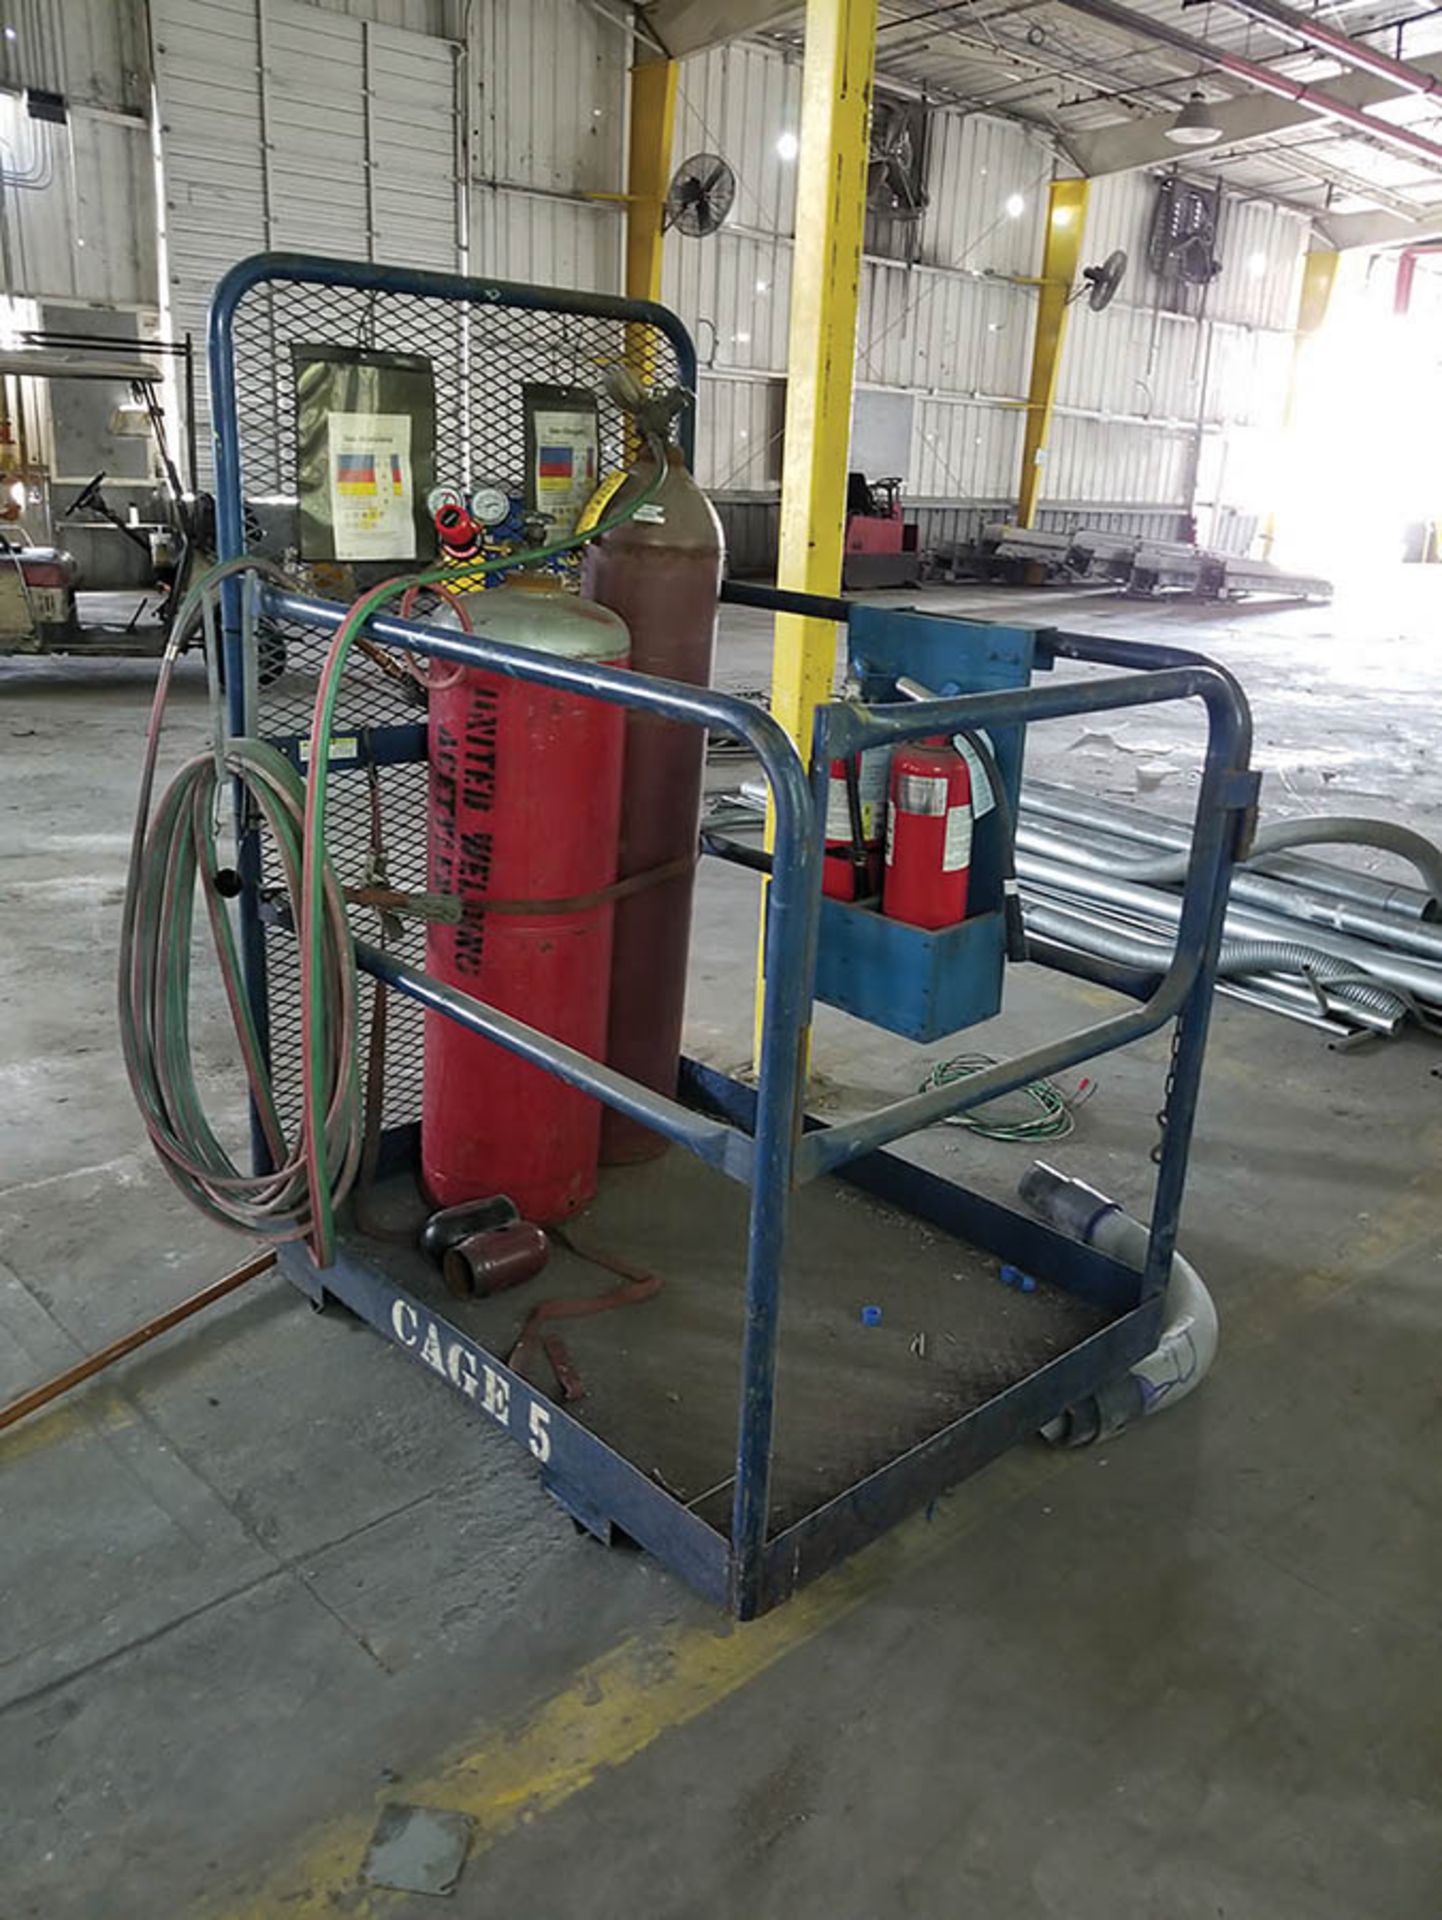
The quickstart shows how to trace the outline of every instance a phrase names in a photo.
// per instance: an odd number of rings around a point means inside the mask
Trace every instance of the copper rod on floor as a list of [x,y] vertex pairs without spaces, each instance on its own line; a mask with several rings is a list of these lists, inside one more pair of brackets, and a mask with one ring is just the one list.
[[277,1260],[272,1250],[246,1263],[142,1325],[0,1408],[0,1431],[15,1424],[130,1353],[272,1268]]

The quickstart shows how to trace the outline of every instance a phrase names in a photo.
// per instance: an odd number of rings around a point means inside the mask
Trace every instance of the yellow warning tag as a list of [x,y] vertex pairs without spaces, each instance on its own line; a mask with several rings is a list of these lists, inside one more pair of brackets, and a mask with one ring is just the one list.
[[578,535],[590,532],[601,520],[608,505],[628,477],[624,472],[618,471],[604,476],[587,502],[576,522],[575,531]]

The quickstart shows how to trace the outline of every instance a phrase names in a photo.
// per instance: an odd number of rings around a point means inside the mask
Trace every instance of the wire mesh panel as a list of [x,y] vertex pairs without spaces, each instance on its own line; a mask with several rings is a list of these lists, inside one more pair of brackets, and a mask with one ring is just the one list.
[[[607,369],[624,361],[658,384],[689,384],[695,377],[687,336],[673,316],[628,301],[326,262],[260,260],[241,265],[239,295],[220,289],[216,306],[231,313],[229,344],[213,318],[211,345],[222,535],[229,491],[240,493],[243,550],[277,559],[303,589],[340,602],[406,566],[310,563],[300,560],[296,382],[291,351],[305,346],[425,357],[431,366],[435,405],[435,482],[469,491],[482,483],[523,495],[527,460],[522,388],[530,383],[590,389],[597,398],[601,471],[621,469],[627,461],[626,422],[602,386]],[[333,751],[327,847],[342,885],[373,882],[381,854],[387,885],[408,892],[426,887],[427,772],[423,760],[396,761],[398,728],[424,728],[426,696],[418,686],[354,650],[337,710],[335,740],[350,744],[347,765]],[[305,756],[316,684],[330,636],[302,625],[262,621],[256,636],[258,696],[245,728]],[[300,1108],[299,970],[293,933],[262,914],[273,1077],[282,1120],[293,1125]],[[392,1127],[419,1118],[424,1014],[413,1002],[397,999],[389,1009],[384,1123]],[[423,960],[425,929],[410,921],[394,943],[408,960]],[[355,933],[374,942],[381,932],[374,909],[352,908]],[[281,883],[273,851],[262,848],[262,893]],[[364,980],[361,1019],[368,1026],[374,984]],[[228,358],[233,401],[226,404]]]

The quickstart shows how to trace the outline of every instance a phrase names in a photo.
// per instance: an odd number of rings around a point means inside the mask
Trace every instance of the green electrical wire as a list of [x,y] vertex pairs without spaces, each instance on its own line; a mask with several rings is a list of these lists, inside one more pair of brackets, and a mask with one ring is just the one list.
[[[1049,1079],[1039,1078],[1016,1091],[1028,1101],[1033,1110],[1032,1115],[1012,1121],[982,1118],[982,1109],[946,1116],[942,1124],[960,1127],[989,1139],[1012,1143],[1028,1143],[1065,1138],[1073,1132],[1074,1122],[1071,1108],[1056,1085]],[[932,1067],[918,1090],[923,1093],[957,1083],[999,1063],[984,1053],[963,1053]],[[1089,1091],[1091,1082],[1083,1082],[1081,1095]]]

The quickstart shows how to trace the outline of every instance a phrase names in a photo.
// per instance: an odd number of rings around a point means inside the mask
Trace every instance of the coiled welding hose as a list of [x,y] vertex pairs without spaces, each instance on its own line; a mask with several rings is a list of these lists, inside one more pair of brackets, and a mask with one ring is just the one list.
[[[289,585],[274,565],[251,557],[220,564],[196,582],[177,611],[161,664],[147,734],[121,930],[118,999],[123,1055],[140,1113],[165,1168],[194,1205],[213,1219],[275,1241],[306,1240],[317,1267],[333,1262],[336,1211],[354,1183],[364,1154],[364,1108],[356,1045],[358,976],[345,899],[325,849],[326,777],[335,710],[346,659],[368,620],[388,602],[416,589],[529,565],[575,550],[628,521],[659,492],[668,474],[664,442],[648,434],[657,473],[633,501],[582,532],[527,552],[429,569],[384,583],[358,598],[340,623],[318,683],[312,729],[312,778],[304,783],[280,753],[262,741],[224,737],[213,593],[224,580],[247,572]],[[220,861],[216,827],[232,781],[270,836],[278,858],[300,947],[304,1103],[299,1135],[288,1141],[281,1123],[227,905],[240,885]],[[209,1122],[197,1084],[190,1028],[191,942],[196,881],[201,885],[231,1018],[272,1170],[258,1174],[241,1171]],[[181,766],[151,818],[160,739],[176,659],[198,615],[204,617],[208,676],[218,745]]]
[[[308,1142],[285,1140],[227,906],[239,884],[221,859],[216,826],[238,785],[246,808],[263,822],[278,856],[293,913],[301,898],[304,791],[300,777],[277,750],[257,740],[231,739],[183,764],[151,815],[160,740],[176,659],[198,614],[205,616],[212,701],[218,706],[218,664],[214,646],[213,591],[222,581],[248,571],[283,578],[263,561],[228,562],[205,573],[177,611],[161,664],[149,721],[122,919],[118,978],[119,1022],[126,1069],[142,1118],[165,1168],[192,1203],[214,1220],[281,1242],[310,1236],[314,1226]],[[361,1149],[361,1100],[354,1039],[358,980],[342,890],[329,868],[322,875],[319,950],[323,1001],[321,1158],[328,1192],[342,1196],[356,1173]],[[243,1172],[213,1130],[197,1086],[190,1025],[192,933],[197,880],[201,888],[248,1087],[272,1166],[263,1175]]]

